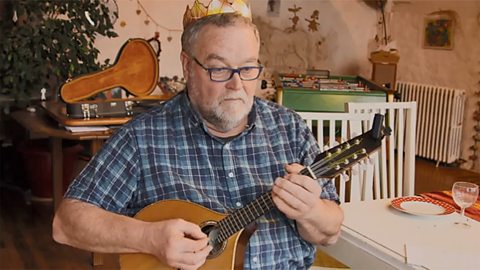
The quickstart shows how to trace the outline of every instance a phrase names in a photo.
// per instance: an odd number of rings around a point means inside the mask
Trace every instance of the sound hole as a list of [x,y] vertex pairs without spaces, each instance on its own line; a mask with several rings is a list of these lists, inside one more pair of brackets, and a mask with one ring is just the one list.
[[219,235],[220,232],[218,227],[217,226],[217,222],[213,221],[207,221],[200,225],[202,232],[203,232],[208,235],[209,239],[209,243],[213,248],[210,253],[207,257],[207,259],[211,259],[216,257],[222,253],[226,246],[227,241],[220,242],[218,241]]

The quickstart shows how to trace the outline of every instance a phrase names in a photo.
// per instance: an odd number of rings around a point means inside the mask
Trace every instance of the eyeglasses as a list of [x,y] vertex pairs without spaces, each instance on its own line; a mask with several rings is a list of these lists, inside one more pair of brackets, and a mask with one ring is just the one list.
[[235,73],[238,73],[241,80],[246,81],[251,81],[257,79],[264,67],[260,65],[258,66],[247,66],[236,68],[230,68],[226,67],[222,68],[207,68],[202,64],[193,56],[194,61],[201,67],[208,72],[212,81],[217,82],[223,82],[227,81],[231,79]]

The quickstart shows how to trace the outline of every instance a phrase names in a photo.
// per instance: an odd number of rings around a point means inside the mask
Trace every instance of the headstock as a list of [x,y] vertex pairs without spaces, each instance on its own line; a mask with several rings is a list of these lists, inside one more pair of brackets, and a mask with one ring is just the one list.
[[332,178],[340,174],[360,161],[368,157],[370,153],[374,152],[381,146],[381,142],[384,136],[390,135],[390,129],[382,126],[384,116],[380,114],[376,114],[374,120],[372,129],[367,132],[339,145],[321,153],[317,156],[312,164],[300,172],[303,174],[308,175],[315,179],[318,178]]

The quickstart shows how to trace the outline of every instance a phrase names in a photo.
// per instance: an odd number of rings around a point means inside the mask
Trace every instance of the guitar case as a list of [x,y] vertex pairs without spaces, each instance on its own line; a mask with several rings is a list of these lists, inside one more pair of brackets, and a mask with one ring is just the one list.
[[[60,88],[60,97],[66,104],[66,111],[67,117],[77,119],[90,119],[110,117],[130,117],[137,113],[144,111],[155,103],[165,99],[149,96],[157,85],[159,78],[159,68],[158,57],[159,51],[155,52],[149,42],[143,39],[137,38],[130,39],[121,47],[113,65],[103,70],[79,76],[64,83]],[[113,89],[119,87],[136,97],[125,99],[87,100],[102,92]]]

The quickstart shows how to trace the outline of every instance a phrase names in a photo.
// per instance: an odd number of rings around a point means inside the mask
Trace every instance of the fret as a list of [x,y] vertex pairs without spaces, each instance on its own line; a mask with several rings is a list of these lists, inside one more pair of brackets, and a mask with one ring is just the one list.
[[247,224],[249,223],[247,219],[246,218],[247,213],[245,209],[246,208],[243,208],[239,210],[243,213],[239,214],[240,218],[243,222],[243,224]]
[[273,206],[273,201],[271,195],[272,194],[268,192],[263,194],[258,198],[254,201],[250,203],[245,207],[241,209],[236,210],[230,215],[226,217],[219,222],[220,232],[218,240],[221,242],[227,239],[232,235],[248,225],[262,215],[269,211]]
[[227,237],[225,231],[225,227],[222,225],[224,224],[223,220],[220,220],[218,223],[219,233],[218,238],[214,240],[218,243],[220,243],[224,241]]
[[233,216],[231,215],[228,216],[228,217],[224,219],[225,221],[226,231],[227,239],[230,235],[231,236],[233,230],[232,225],[230,220],[231,220]]
[[237,219],[237,217],[240,212],[241,211],[237,211],[235,212],[237,213],[232,216],[233,228],[232,234],[237,231],[238,231],[244,227],[245,226],[240,226],[242,225],[238,222],[242,222],[241,221],[239,217]]

